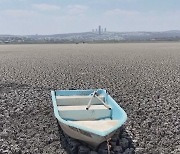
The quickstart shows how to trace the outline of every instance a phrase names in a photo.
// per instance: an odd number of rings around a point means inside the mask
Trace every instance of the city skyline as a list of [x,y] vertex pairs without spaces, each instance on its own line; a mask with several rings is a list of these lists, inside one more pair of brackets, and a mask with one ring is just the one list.
[[48,34],[76,33],[81,32],[86,32],[90,31],[99,25],[103,25],[111,31],[121,32],[138,31],[159,31],[176,30],[180,30],[180,10],[179,12],[180,1],[176,0],[154,0],[150,1],[138,0],[110,0],[112,1],[104,0],[93,0],[89,1],[79,0],[74,1],[70,0],[69,1],[63,0],[60,1],[56,0],[39,0],[38,2],[34,0],[0,0],[0,34],[24,35],[41,34],[45,35]]

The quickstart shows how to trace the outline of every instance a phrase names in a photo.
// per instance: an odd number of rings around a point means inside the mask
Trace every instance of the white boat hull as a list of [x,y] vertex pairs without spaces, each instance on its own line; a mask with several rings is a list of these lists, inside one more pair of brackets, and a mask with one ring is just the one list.
[[81,140],[81,141],[85,142],[95,148],[103,142],[106,141],[114,135],[116,131],[114,131],[107,136],[101,136],[88,132],[86,132],[82,130],[78,129],[74,127],[71,127],[60,122],[59,123],[63,131],[69,136],[75,139]]
[[63,131],[69,136],[75,139],[85,142],[91,146],[91,147],[96,148],[103,142],[109,140],[122,125],[127,119],[127,115],[123,109],[119,106],[107,92],[106,90],[100,89],[94,90],[63,90],[51,91],[54,110],[55,117],[56,117]]

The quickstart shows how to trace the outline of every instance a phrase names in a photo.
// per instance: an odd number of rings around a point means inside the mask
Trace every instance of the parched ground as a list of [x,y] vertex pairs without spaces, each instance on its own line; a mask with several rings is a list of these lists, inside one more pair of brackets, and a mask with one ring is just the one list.
[[1,45],[0,48],[0,153],[33,153],[31,154],[39,153],[50,154],[66,153],[62,147],[59,138],[58,130],[55,119],[53,115],[53,110],[51,101],[50,90],[57,89],[65,89],[74,88],[78,89],[99,88],[104,88],[108,90],[110,94],[124,109],[128,115],[128,120],[125,126],[128,133],[131,137],[136,148],[136,153],[163,154],[175,154],[180,153],[180,43],[127,43],[125,44],[109,44],[47,45]]

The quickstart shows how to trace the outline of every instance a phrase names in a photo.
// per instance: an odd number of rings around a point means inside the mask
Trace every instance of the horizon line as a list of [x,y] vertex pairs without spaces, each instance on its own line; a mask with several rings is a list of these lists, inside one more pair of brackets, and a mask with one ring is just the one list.
[[[69,34],[73,34],[88,33],[95,33],[97,32],[87,31],[85,32],[68,32],[70,33],[66,32],[68,33],[64,32],[66,33],[61,33],[47,34],[37,34],[39,33],[35,34],[0,34],[0,36],[4,36],[2,35],[7,36],[37,36],[35,35],[40,36],[57,35]],[[180,33],[180,30],[170,30],[156,31],[147,31],[144,30],[140,31],[106,31],[106,33],[110,32],[111,33],[126,33],[141,32],[146,32],[144,33],[152,32],[150,33],[157,32],[164,32],[175,31],[179,31]]]

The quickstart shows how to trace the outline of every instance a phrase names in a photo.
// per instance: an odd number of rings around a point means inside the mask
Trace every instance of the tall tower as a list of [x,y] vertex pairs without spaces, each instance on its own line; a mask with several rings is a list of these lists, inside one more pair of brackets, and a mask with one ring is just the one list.
[[99,24],[99,35],[101,35],[101,26]]
[[104,32],[106,32],[106,28],[105,27]]

